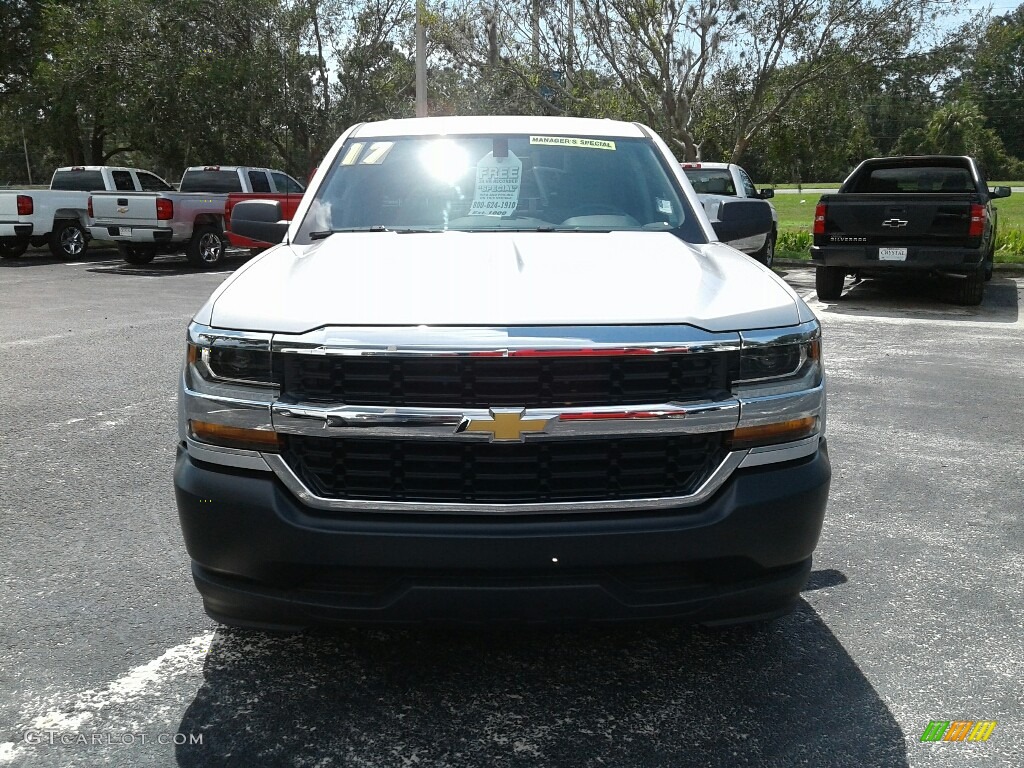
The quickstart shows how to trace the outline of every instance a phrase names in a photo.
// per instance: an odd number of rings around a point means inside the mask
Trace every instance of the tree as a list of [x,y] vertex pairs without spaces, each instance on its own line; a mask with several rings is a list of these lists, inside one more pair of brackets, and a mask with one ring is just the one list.
[[736,75],[736,89],[745,95],[731,119],[734,141],[730,159],[736,163],[747,150],[755,136],[779,117],[798,94],[814,83],[846,77],[867,65],[889,66],[917,50],[931,50],[959,44],[962,32],[943,32],[939,21],[960,9],[965,4],[959,0],[780,0],[772,3],[752,3],[743,17],[738,20],[743,43],[730,49],[730,68]]
[[993,177],[1014,173],[1018,170],[1008,157],[1001,141],[995,131],[985,126],[985,117],[977,104],[966,100],[957,100],[939,107],[932,115],[924,129],[910,132],[903,138],[902,149],[907,153],[924,154],[970,155],[979,161],[988,176]]
[[973,56],[966,66],[960,86],[967,97],[976,102],[987,119],[987,123],[1001,139],[1007,152],[1024,161],[1024,132],[1021,128],[1021,114],[1024,109],[1024,25],[1024,4],[1011,13],[992,19],[979,39]]
[[673,0],[581,0],[586,30],[601,58],[598,66],[611,71],[617,81],[643,113],[647,123],[681,148],[684,160],[700,159],[700,144],[694,130],[699,108],[698,100],[704,93],[724,47],[732,41],[744,14],[735,0],[700,0],[690,3]]

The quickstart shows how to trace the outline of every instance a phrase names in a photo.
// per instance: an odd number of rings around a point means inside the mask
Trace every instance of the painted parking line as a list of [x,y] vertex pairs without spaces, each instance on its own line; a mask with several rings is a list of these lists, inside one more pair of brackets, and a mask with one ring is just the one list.
[[[88,744],[94,735],[128,734],[133,737],[132,743],[146,745],[142,735],[151,735],[153,740],[172,729],[179,713],[169,702],[187,703],[193,698],[203,679],[202,666],[214,636],[214,631],[208,631],[168,650],[153,660],[133,668],[124,675],[99,689],[90,689],[71,694],[51,692],[30,703],[21,710],[15,732],[20,741],[0,742],[0,766],[23,760],[38,745],[51,746]],[[67,753],[65,765],[70,765],[73,757],[88,758],[88,754]],[[55,742],[53,734],[60,736]]]

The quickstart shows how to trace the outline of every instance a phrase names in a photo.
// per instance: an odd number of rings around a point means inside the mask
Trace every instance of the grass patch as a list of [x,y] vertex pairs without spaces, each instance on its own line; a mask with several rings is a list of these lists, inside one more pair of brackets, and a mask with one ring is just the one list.
[[[771,199],[779,218],[779,239],[776,253],[783,258],[809,258],[810,232],[812,227],[815,207],[820,196],[818,193],[808,194],[795,194],[785,193]],[[996,262],[1024,263],[1024,195],[1019,193],[996,201],[995,205],[998,215],[998,229],[995,258]]]

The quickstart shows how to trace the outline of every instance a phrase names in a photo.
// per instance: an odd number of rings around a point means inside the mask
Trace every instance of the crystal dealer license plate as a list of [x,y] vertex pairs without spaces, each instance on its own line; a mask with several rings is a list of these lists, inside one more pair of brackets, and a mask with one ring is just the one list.
[[907,248],[879,248],[878,253],[878,259],[881,261],[905,261],[907,257]]

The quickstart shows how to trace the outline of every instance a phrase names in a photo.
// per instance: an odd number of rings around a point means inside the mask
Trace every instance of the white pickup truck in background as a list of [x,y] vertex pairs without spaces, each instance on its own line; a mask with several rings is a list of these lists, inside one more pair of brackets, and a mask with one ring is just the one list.
[[[713,220],[717,219],[717,212],[722,202],[730,198],[742,198],[767,200],[775,195],[772,189],[757,190],[749,176],[743,168],[733,163],[700,163],[681,163],[683,170],[701,201],[707,215]],[[772,230],[749,238],[728,242],[731,246],[747,254],[769,267],[773,265],[778,229],[778,215],[771,203],[766,203],[772,211]]]
[[91,193],[108,189],[117,195],[129,192],[173,190],[169,184],[151,172],[132,168],[103,166],[59,167],[53,175],[49,190],[0,190],[0,256],[10,259],[22,255],[29,245],[48,245],[53,255],[59,258],[81,257],[88,248],[88,201]]
[[177,192],[169,191],[124,194],[118,193],[100,193],[93,195],[90,201],[91,233],[93,237],[115,241],[122,257],[130,264],[146,264],[159,252],[183,246],[189,263],[198,267],[208,268],[222,262],[228,242],[224,232],[224,213],[229,192],[262,193],[284,192],[299,183],[283,172],[269,169],[238,166],[195,166],[185,170]]

